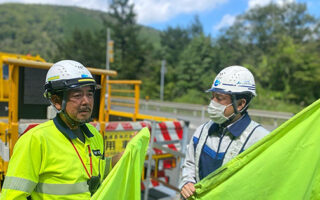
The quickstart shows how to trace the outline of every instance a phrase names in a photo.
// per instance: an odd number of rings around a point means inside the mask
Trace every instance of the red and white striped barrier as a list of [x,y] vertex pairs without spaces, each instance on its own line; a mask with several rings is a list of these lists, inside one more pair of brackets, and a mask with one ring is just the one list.
[[19,137],[26,133],[26,132],[40,124],[41,123],[19,123],[18,129]]
[[149,127],[149,129],[151,129],[151,125],[150,122],[142,121],[138,121],[140,122],[110,122],[106,123],[105,131],[107,132],[110,131],[138,131],[145,127]]
[[[152,188],[162,185],[164,184],[162,184],[157,181],[151,179],[150,183],[148,188]],[[147,181],[145,180],[143,181],[141,181],[141,190],[145,190],[147,183]],[[167,177],[158,177],[157,179],[161,180],[162,181],[167,183],[169,182],[169,178]]]
[[[154,141],[155,142],[166,142],[175,141],[175,143],[169,144],[163,144],[163,146],[171,149],[175,151],[179,151],[181,150],[181,146],[179,142],[180,141],[182,140],[184,123],[183,121],[164,121],[166,122],[161,122],[156,124],[156,127],[155,132],[157,133],[152,133],[150,134],[155,134]],[[141,121],[139,122],[110,122],[106,123],[106,125],[105,132],[114,131],[138,131],[142,129],[144,127],[149,127],[149,131],[150,130],[152,125],[150,122],[146,121]],[[155,154],[163,154],[163,151],[155,148],[153,149]]]
[[[183,121],[165,121],[167,122],[163,122],[157,123],[155,136],[154,138],[154,142],[166,142],[175,141],[174,143],[170,144],[163,144],[163,146],[171,149],[175,151],[179,151],[181,150],[181,146],[179,142],[180,141],[182,140],[184,123]],[[158,154],[163,154],[163,151],[158,149],[154,149],[155,153]]]

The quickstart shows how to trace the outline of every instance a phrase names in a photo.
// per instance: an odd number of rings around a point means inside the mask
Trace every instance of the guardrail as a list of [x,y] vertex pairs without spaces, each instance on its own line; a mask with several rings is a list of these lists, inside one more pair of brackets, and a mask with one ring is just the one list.
[[[140,86],[142,82],[139,80],[108,80],[108,94],[106,98],[106,104],[105,117],[106,121],[109,121],[110,115],[122,117],[130,118],[134,121],[139,120],[144,120],[165,121],[171,121],[175,120],[174,118],[162,117],[154,115],[150,115],[139,113],[140,99]],[[129,108],[129,110],[122,110],[116,109],[120,107],[125,108]]]
[[[137,118],[137,114],[139,113],[139,103],[140,89],[141,81],[137,80],[108,80],[107,85],[108,83],[108,95],[107,102],[106,117],[106,121],[109,121],[109,115],[114,115],[126,117],[131,117],[135,122]],[[112,105],[128,107],[134,108],[134,112],[131,114],[110,109]],[[120,86],[125,86],[124,88]]]
[[[195,117],[200,117],[201,121],[205,121],[208,117],[207,112],[207,106],[203,105],[192,104],[180,103],[165,102],[157,101],[152,101],[140,100],[140,109],[145,111],[149,110],[153,110],[172,113],[177,114],[183,114]],[[269,111],[252,109],[248,109],[248,112],[252,118],[260,123],[265,124],[273,129],[279,126],[280,124],[289,119],[295,114],[291,113],[283,112]]]

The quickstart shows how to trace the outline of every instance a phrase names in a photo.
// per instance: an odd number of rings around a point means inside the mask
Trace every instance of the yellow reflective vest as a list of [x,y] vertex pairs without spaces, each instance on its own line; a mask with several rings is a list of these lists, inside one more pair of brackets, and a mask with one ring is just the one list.
[[31,195],[32,200],[43,199],[68,199],[72,200],[81,199],[90,199],[91,195],[87,183],[89,177],[80,159],[70,141],[72,141],[90,174],[91,174],[89,148],[91,152],[92,168],[92,176],[101,176],[101,181],[111,169],[111,159],[103,159],[103,138],[96,128],[89,124],[82,125],[81,129],[85,137],[85,143],[81,142],[77,137],[65,124],[58,116],[56,118],[41,124],[35,127],[19,138],[14,148],[13,154],[10,160],[0,199],[25,199]]

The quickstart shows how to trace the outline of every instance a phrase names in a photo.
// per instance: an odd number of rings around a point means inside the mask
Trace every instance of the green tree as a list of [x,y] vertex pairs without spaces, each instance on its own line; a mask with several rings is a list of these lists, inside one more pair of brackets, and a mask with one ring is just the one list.
[[272,3],[263,7],[255,7],[242,15],[238,16],[234,25],[227,29],[224,33],[228,38],[233,38],[248,45],[250,51],[257,51],[261,53],[266,53],[277,44],[284,34],[285,35],[290,36],[296,42],[303,42],[311,38],[315,31],[312,27],[316,24],[316,19],[307,13],[307,8],[305,4],[301,3],[286,3],[282,6]]
[[97,36],[98,33],[93,33],[88,30],[80,31],[79,29],[75,29],[72,34],[72,36],[70,39],[62,41],[57,41],[56,43],[58,50],[55,56],[55,60],[67,59],[71,59],[76,60],[87,66],[90,66],[100,68],[105,68],[105,64],[104,60],[105,54],[105,44],[101,42]]
[[190,41],[189,35],[187,30],[182,28],[178,26],[174,28],[170,26],[167,29],[162,32],[161,37],[161,43],[163,50],[163,56],[166,61],[168,65],[175,66],[179,60],[179,57],[181,53],[188,44]]
[[257,68],[252,68],[256,75],[259,79],[263,87],[276,91],[280,91],[282,94],[280,98],[287,101],[292,101],[304,105],[311,103],[317,99],[320,95],[317,88],[320,83],[320,59],[316,51],[316,45],[311,43],[302,45],[295,43],[293,39],[288,36],[283,36],[282,40],[272,49],[272,53],[263,57],[262,62],[257,65]]
[[237,17],[235,24],[223,31],[221,36],[215,41],[214,50],[214,54],[216,65],[223,67],[233,64],[239,64],[248,67],[254,72],[257,83],[263,87],[273,91],[277,91],[278,97],[282,100],[303,104],[310,103],[319,97],[319,93],[314,89],[319,83],[319,72],[318,55],[317,50],[319,42],[319,22],[307,12],[306,5],[298,3],[286,3],[282,7],[272,3],[264,7],[256,7]]
[[193,21],[192,20],[191,24],[188,29],[190,30],[188,30],[190,34],[190,36],[188,37],[192,38],[196,37],[204,33],[203,28],[203,27],[202,23],[201,23],[198,15],[195,15]]
[[136,23],[136,15],[133,10],[134,6],[133,4],[129,4],[129,0],[111,0],[110,9],[110,16],[114,19],[111,21],[106,23],[107,26],[111,28],[111,36],[114,41],[115,62],[110,66],[114,69],[120,72],[117,78],[135,79],[139,79],[141,76],[140,72],[144,65],[145,60],[144,53],[145,49],[141,41],[138,36],[140,28]]
[[188,100],[189,102],[198,103],[207,103],[206,95],[204,91],[208,89],[211,85],[215,74],[214,70],[215,66],[212,65],[213,61],[213,50],[211,41],[211,37],[205,36],[202,34],[192,40],[182,53],[180,57],[180,61],[177,67],[177,82],[174,83],[174,87],[165,95],[175,95],[170,98],[180,97],[180,99]]

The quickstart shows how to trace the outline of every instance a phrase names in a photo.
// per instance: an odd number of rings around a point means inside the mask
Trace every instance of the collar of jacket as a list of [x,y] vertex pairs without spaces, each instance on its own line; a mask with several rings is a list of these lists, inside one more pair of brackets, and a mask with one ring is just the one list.
[[[65,123],[60,117],[58,113],[57,115],[53,120],[54,123],[58,130],[64,134],[68,139],[76,139],[77,137]],[[94,136],[89,130],[87,126],[84,124],[80,126],[80,129],[85,133],[88,138],[89,136],[89,138]]]
[[[242,116],[242,117],[235,122],[228,126],[227,127],[228,131],[235,137],[239,137],[242,133],[248,126],[251,122],[251,119],[247,112]],[[209,130],[209,134],[211,135],[212,134],[218,133],[216,134],[221,134],[223,129],[219,124],[213,123]]]

